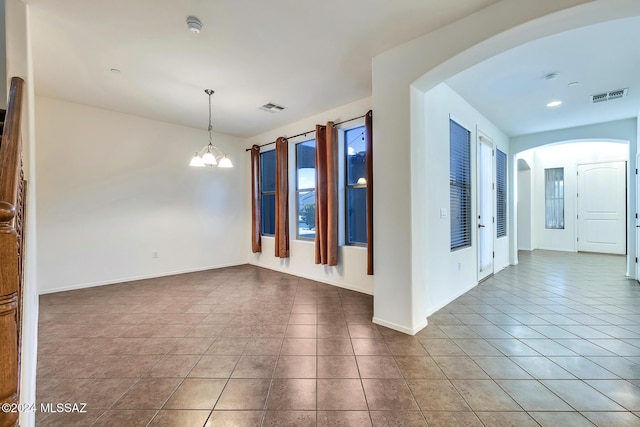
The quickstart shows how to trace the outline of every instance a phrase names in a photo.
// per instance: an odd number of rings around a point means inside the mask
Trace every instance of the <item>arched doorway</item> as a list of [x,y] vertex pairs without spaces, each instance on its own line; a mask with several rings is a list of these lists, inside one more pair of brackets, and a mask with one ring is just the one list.
[[[414,333],[426,325],[425,317],[475,285],[478,274],[468,275],[464,262],[450,262],[449,236],[442,220],[448,220],[448,203],[438,199],[449,184],[443,161],[436,165],[430,163],[430,148],[437,144],[447,144],[446,136],[437,140],[425,140],[426,128],[431,117],[426,114],[425,94],[457,73],[502,52],[548,35],[600,22],[640,15],[640,3],[624,1],[605,5],[598,2],[590,2],[576,7],[563,3],[554,8],[533,11],[527,8],[503,10],[506,4],[499,1],[491,14],[478,14],[422,37],[374,58],[372,76],[373,108],[382,119],[373,124],[377,142],[376,158],[385,160],[373,164],[379,184],[375,190],[374,209],[378,214],[374,220],[377,239],[376,264],[380,266],[374,278],[374,322],[409,333]],[[512,263],[517,263],[515,214],[517,210],[510,201],[508,232]],[[437,245],[443,258],[434,268],[425,264],[429,248]],[[509,199],[513,200],[514,165],[509,154]],[[510,15],[510,29],[498,30],[501,12]],[[459,289],[443,289],[452,283],[463,283]],[[427,231],[426,223],[434,223],[435,235]],[[394,259],[394,263],[383,263],[389,259]],[[397,191],[410,185],[407,191]]]
[[632,176],[627,166],[631,156],[629,141],[611,141],[593,140],[589,141],[566,141],[542,145],[513,154],[517,170],[515,176],[518,250],[531,250],[540,249],[570,252],[590,252],[627,255],[629,246],[634,246],[635,232],[633,225],[633,213],[635,208],[628,201],[635,198],[628,183]]

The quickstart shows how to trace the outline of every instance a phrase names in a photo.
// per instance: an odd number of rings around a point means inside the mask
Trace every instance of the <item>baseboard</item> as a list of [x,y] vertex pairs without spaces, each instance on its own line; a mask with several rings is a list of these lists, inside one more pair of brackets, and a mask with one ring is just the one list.
[[510,266],[510,264],[505,264],[507,265],[503,265],[503,266],[498,268],[497,271],[494,267],[494,275],[497,274],[506,268]]
[[409,328],[404,326],[375,317],[373,319],[373,323],[410,335],[414,335],[425,327],[427,326],[428,322],[426,318],[420,323],[413,328]]
[[257,263],[250,261],[249,260],[249,264],[258,267],[264,268],[275,271],[319,282],[346,289],[362,293],[369,295],[373,295],[373,291],[366,289],[353,286],[346,284],[333,281],[326,279],[304,274],[294,273],[287,269],[281,268],[276,267],[278,266],[270,266]]
[[453,301],[471,290],[477,286],[479,282],[475,282],[465,288],[456,294],[447,299],[443,302],[434,307],[430,307],[427,311],[427,318]]
[[99,281],[79,284],[40,291],[38,293],[42,295],[54,293],[81,289],[102,286],[110,285],[128,282],[149,279],[176,275],[196,272],[237,266],[246,264],[246,262],[236,263],[214,265],[188,269],[179,270],[168,272],[156,273],[145,275],[126,277],[103,281]]

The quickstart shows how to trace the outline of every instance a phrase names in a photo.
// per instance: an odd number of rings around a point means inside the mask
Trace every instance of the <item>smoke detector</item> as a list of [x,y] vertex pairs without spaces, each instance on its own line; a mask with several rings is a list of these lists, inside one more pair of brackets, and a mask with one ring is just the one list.
[[197,17],[193,16],[188,16],[186,20],[186,23],[188,28],[192,33],[197,34],[202,30],[203,25],[202,23]]

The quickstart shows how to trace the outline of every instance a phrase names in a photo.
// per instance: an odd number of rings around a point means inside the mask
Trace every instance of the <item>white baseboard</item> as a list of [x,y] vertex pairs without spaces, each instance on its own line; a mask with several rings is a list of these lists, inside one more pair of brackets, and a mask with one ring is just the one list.
[[456,294],[447,299],[436,306],[430,307],[427,311],[427,318],[453,301],[477,286],[479,282],[476,282],[464,288]]
[[250,261],[249,260],[249,264],[254,266],[276,271],[294,276],[300,277],[311,280],[327,284],[345,289],[351,290],[370,295],[373,295],[373,291],[366,289],[357,287],[323,278],[310,275],[293,272],[288,269],[283,268],[279,268],[276,266],[265,265]]
[[246,264],[246,262],[236,263],[214,265],[194,268],[158,273],[137,276],[125,277],[103,281],[84,283],[74,285],[39,291],[39,295],[43,295],[48,294],[73,290],[116,284],[127,282],[163,277],[189,273],[237,266]]
[[425,317],[424,321],[412,328],[407,327],[375,317],[373,319],[373,323],[410,335],[414,335],[425,327],[426,327],[428,323]]

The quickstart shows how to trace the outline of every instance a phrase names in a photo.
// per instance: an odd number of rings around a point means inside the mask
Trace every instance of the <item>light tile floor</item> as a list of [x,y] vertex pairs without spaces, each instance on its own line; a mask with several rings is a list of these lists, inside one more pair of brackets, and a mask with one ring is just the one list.
[[87,402],[87,414],[37,414],[38,426],[411,426],[584,426],[640,426],[640,288],[636,282],[624,279],[624,257],[537,251],[520,253],[520,265],[507,268],[430,317],[428,326],[413,338],[371,323],[373,297],[252,266],[244,266],[41,296],[37,403]]

